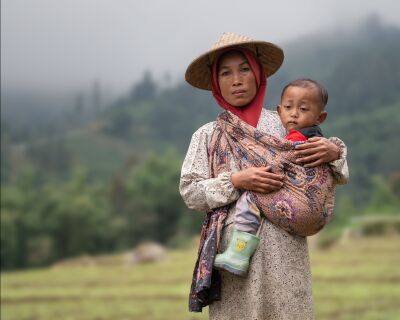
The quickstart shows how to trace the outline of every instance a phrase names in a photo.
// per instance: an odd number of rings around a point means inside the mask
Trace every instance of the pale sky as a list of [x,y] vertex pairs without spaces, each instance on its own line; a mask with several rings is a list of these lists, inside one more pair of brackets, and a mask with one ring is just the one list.
[[169,71],[175,81],[181,80],[188,64],[196,57],[205,51],[227,30],[259,39],[274,42],[279,45],[301,36],[341,28],[345,30],[358,23],[370,15],[377,14],[385,24],[400,26],[400,0],[350,0],[257,1],[215,0],[192,1],[174,0],[148,0],[144,1],[124,0],[1,0],[1,76],[3,88],[18,87],[55,90],[66,88],[73,89],[90,84],[96,79],[114,91],[124,91],[141,77],[146,69],[151,70],[157,79]]

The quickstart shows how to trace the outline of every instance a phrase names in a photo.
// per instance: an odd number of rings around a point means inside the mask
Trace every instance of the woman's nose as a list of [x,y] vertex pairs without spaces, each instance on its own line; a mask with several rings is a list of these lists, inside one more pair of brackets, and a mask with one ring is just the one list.
[[235,72],[234,74],[233,72],[233,85],[237,85],[242,83],[242,77],[240,73],[239,72]]

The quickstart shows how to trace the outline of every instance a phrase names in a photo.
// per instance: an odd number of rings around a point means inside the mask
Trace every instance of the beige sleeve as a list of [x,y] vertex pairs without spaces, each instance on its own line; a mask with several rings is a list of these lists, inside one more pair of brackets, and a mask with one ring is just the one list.
[[209,173],[207,148],[210,134],[212,134],[213,126],[207,125],[196,131],[192,137],[189,148],[184,161],[181,172],[180,184],[179,188],[182,197],[187,206],[191,209],[207,212],[211,209],[226,205],[238,199],[239,195],[239,191],[235,189],[230,178],[232,173],[228,172],[222,173],[215,178],[211,178]]
[[341,184],[342,185],[347,183],[349,179],[349,171],[347,163],[347,148],[346,146],[342,140],[336,137],[332,137],[328,139],[339,147],[341,151],[340,156],[340,158],[336,160],[329,163],[329,167],[330,166],[332,170],[337,184]]

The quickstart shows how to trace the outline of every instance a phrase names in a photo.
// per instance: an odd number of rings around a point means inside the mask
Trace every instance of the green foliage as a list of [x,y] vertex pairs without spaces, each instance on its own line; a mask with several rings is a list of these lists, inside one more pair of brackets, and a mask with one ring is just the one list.
[[397,159],[400,157],[400,149],[395,147],[398,143],[397,132],[400,125],[400,120],[399,111],[400,104],[385,106],[376,106],[375,110],[367,113],[354,113],[351,115],[323,125],[324,133],[328,136],[338,136],[348,145],[348,163],[350,171],[350,181],[349,185],[345,186],[347,193],[350,193],[357,205],[361,206],[367,202],[371,195],[372,186],[370,177],[377,174],[387,177],[400,171]]
[[394,193],[391,189],[389,184],[380,176],[373,176],[371,179],[371,183],[373,188],[372,195],[366,209],[366,213],[378,214],[382,215],[387,214],[396,214],[400,215],[400,200],[396,197]]
[[[391,217],[396,221],[395,225],[399,224],[397,220],[400,215],[400,202],[398,197],[394,194],[394,190],[389,182],[381,176],[376,175],[369,178],[370,198],[363,206],[358,205],[353,193],[347,192],[346,187],[341,190],[338,186],[338,192],[343,191],[341,195],[337,199],[332,220],[325,228],[322,237],[328,240],[336,238],[342,234],[344,229],[355,225],[355,221],[360,221],[365,218],[368,223],[371,223],[371,228],[374,228],[374,220],[378,221],[375,225],[378,230],[387,229],[385,224],[390,225]],[[382,221],[378,220],[382,217]]]
[[128,163],[136,163],[142,159],[142,153],[131,147],[127,142],[120,140],[116,140],[109,136],[96,133],[90,130],[84,130],[68,137],[66,144],[71,156],[71,160],[74,164],[74,166],[82,166],[87,168],[89,177],[91,181],[100,181],[104,183],[107,179],[111,177],[119,170]]
[[82,169],[76,171],[71,181],[64,185],[47,185],[43,190],[47,197],[46,201],[42,205],[41,209],[43,227],[54,243],[56,249],[54,259],[58,259],[77,255],[84,252],[89,253],[98,252],[107,248],[107,223],[109,219],[109,213],[107,203],[103,196],[104,191],[100,188],[93,185],[89,184],[86,171]]
[[20,267],[42,266],[61,259],[87,253],[95,253],[126,249],[130,248],[145,240],[151,240],[163,243],[171,242],[175,236],[182,241],[199,232],[202,215],[190,213],[182,201],[178,189],[181,161],[176,151],[170,149],[166,153],[150,155],[142,162],[129,168],[120,176],[116,176],[107,188],[104,184],[96,184],[88,178],[88,170],[82,167],[75,170],[70,181],[64,183],[43,181],[35,169],[25,170],[18,178],[15,185],[9,185],[2,190],[1,207],[2,212],[1,267],[5,269]]
[[8,129],[8,125],[7,127],[6,123],[1,122],[1,128],[0,126],[1,134],[1,145],[0,157],[1,157],[0,161],[1,165],[0,172],[0,180],[1,184],[5,183],[9,181],[11,169],[10,147],[10,139]]
[[163,154],[151,154],[139,165],[127,172],[123,184],[119,186],[121,191],[127,196],[114,202],[122,212],[124,218],[127,223],[127,243],[133,244],[145,240],[154,240],[165,243],[175,235],[178,231],[186,235],[190,235],[199,231],[199,223],[187,221],[189,215],[188,210],[182,200],[178,190],[180,173],[181,161],[177,153],[172,148]]
[[[0,224],[1,222],[1,239],[0,237],[1,245],[0,257],[1,259],[1,268],[8,269],[14,267],[18,264],[18,257],[17,255],[19,247],[19,241],[17,219],[17,214],[9,209],[4,209],[6,210],[2,210]],[[1,191],[4,192],[4,190]]]
[[35,171],[30,171],[18,179],[18,184],[2,189],[1,207],[2,227],[2,236],[1,240],[2,256],[1,264],[2,268],[33,266],[40,266],[64,257],[73,256],[85,252],[98,252],[106,249],[108,238],[106,226],[108,221],[107,204],[100,189],[87,183],[87,174],[83,171],[78,171],[70,182],[63,185],[52,183],[40,185],[35,181],[36,175]]
[[337,228],[341,233],[342,228],[346,226],[351,219],[353,217],[361,213],[355,208],[354,200],[351,195],[345,193],[343,196],[339,197],[335,204],[334,215],[330,223],[327,228]]
[[170,153],[163,157],[159,157],[154,154],[149,156],[147,160],[128,174],[127,191],[131,196],[128,205],[129,215],[132,228],[132,235],[136,235],[140,238],[154,239],[165,243],[167,239],[175,233],[180,214],[185,209],[178,191],[178,187],[180,171],[176,155]]

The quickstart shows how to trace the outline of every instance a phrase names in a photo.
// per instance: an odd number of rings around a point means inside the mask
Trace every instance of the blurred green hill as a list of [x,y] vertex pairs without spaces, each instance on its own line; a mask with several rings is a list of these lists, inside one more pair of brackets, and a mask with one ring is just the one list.
[[[35,98],[22,92],[2,92],[1,142],[2,224],[2,262],[2,266],[11,267],[44,264],[66,256],[71,256],[84,252],[100,252],[124,249],[143,239],[150,239],[176,244],[189,235],[198,232],[201,215],[189,215],[177,191],[181,163],[193,132],[204,123],[214,120],[221,110],[208,92],[195,89],[183,82],[173,86],[160,86],[148,71],[131,90],[108,105],[85,104],[82,96],[78,94],[68,103],[64,98],[57,101],[44,95]],[[371,17],[356,29],[338,33],[315,35],[284,44],[285,62],[279,73],[269,79],[266,105],[273,109],[278,104],[281,90],[286,83],[297,78],[309,77],[323,83],[329,91],[328,118],[322,127],[326,136],[338,136],[344,140],[349,150],[348,158],[351,178],[349,185],[338,188],[337,211],[339,216],[367,211],[369,207],[379,208],[386,202],[386,213],[399,213],[400,183],[400,149],[397,141],[400,125],[400,29],[384,25]],[[29,250],[39,250],[43,258],[31,260],[24,254]],[[57,211],[59,218],[48,225],[42,222]],[[85,243],[80,243],[76,227],[84,223],[81,236]],[[70,233],[57,234],[65,224],[70,224]],[[78,214],[80,201],[85,202],[86,213]],[[169,226],[161,236],[157,231],[160,224]],[[85,214],[96,215],[96,219],[86,221]],[[94,234],[88,244],[86,231]],[[69,201],[68,197],[83,197],[78,201]],[[100,221],[108,226],[108,231],[98,225]],[[334,220],[345,224],[339,217]]]

